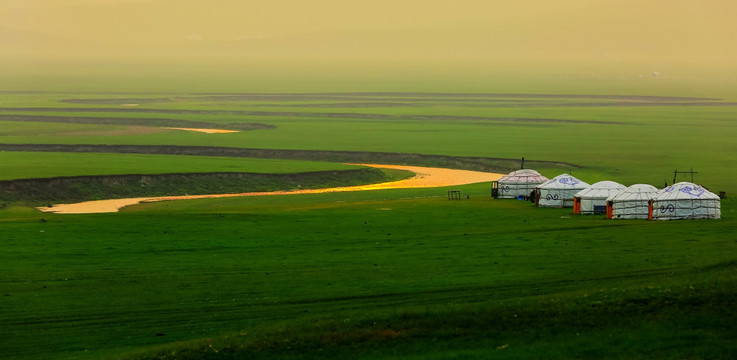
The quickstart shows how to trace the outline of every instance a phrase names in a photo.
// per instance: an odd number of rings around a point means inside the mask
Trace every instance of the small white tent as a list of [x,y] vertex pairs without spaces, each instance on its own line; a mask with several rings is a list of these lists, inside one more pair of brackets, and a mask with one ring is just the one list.
[[652,200],[651,213],[652,219],[657,220],[698,219],[719,219],[721,214],[720,204],[720,200],[719,196],[698,185],[688,182],[680,182],[659,191]]
[[536,186],[550,180],[536,171],[531,169],[520,169],[512,172],[504,176],[494,183],[492,183],[492,195],[497,194],[493,197],[501,199],[514,199],[520,196],[526,197],[530,195],[531,192],[535,190]]
[[590,187],[590,185],[568,174],[563,173],[536,187],[536,205],[542,207],[573,207],[573,196],[580,191]]
[[626,188],[607,198],[607,218],[612,219],[647,219],[648,215],[649,201],[657,194],[658,189],[651,185],[645,184],[635,184]]
[[591,185],[591,187],[580,191],[574,195],[574,214],[606,214],[606,202],[608,197],[626,188],[625,186],[619,183],[611,181],[601,181]]

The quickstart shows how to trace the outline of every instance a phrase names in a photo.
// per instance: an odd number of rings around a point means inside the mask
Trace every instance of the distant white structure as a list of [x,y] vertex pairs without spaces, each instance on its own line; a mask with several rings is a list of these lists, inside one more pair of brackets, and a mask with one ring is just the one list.
[[589,184],[578,179],[569,174],[564,173],[536,187],[536,205],[540,207],[573,207],[574,200],[574,195],[580,191],[589,188]]
[[512,172],[504,176],[497,181],[492,183],[492,194],[495,198],[504,199],[515,199],[521,196],[524,197],[528,197],[535,189],[539,185],[549,180],[549,179],[533,169],[520,169]]
[[698,185],[688,182],[680,182],[659,191],[658,191],[651,201],[650,212],[651,220],[701,219],[719,219],[721,215],[720,202],[719,196]]
[[646,184],[634,184],[612,195],[606,199],[607,208],[606,211],[608,219],[648,219],[649,213],[649,202],[659,190],[653,186]]
[[573,214],[605,214],[606,210],[607,198],[626,188],[627,187],[617,182],[609,181],[601,181],[591,185],[591,187],[580,191],[574,195]]

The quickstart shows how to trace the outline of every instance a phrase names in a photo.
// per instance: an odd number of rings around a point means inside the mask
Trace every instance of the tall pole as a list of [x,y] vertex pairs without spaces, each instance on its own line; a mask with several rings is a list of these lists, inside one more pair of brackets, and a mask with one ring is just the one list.
[[676,182],[676,178],[678,173],[677,168],[674,172],[673,184],[677,183]]

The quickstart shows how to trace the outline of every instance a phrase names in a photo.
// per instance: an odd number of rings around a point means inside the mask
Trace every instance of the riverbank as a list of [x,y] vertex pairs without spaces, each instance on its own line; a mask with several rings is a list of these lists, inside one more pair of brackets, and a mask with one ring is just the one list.
[[389,169],[410,171],[416,174],[412,177],[404,180],[363,185],[283,191],[247,192],[243,193],[211,194],[175,196],[143,197],[91,201],[69,204],[57,204],[50,206],[36,207],[39,211],[48,213],[69,214],[107,213],[117,212],[124,207],[146,202],[169,201],[178,200],[246,196],[291,195],[300,194],[311,194],[333,192],[341,192],[409,188],[439,187],[460,185],[498,180],[502,174],[480,172],[476,171],[410,166],[370,164],[352,164],[381,169]]

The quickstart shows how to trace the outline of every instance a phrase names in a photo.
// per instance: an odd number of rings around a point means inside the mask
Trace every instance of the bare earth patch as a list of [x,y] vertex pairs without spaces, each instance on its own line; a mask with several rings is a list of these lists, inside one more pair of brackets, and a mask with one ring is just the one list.
[[164,129],[179,130],[187,131],[200,132],[209,134],[222,133],[235,133],[239,131],[235,130],[215,129],[191,128],[168,127],[167,127]]
[[66,214],[110,213],[119,211],[120,208],[145,202],[151,202],[175,200],[247,196],[285,195],[300,194],[309,194],[390,189],[440,187],[461,185],[498,180],[503,174],[451,169],[395,165],[363,164],[353,164],[371,167],[404,170],[415,172],[415,177],[398,181],[357,186],[353,186],[317,189],[311,189],[287,191],[257,192],[230,194],[191,195],[181,196],[147,197],[90,201],[72,204],[60,204],[49,207],[38,207],[37,209],[42,212]]

